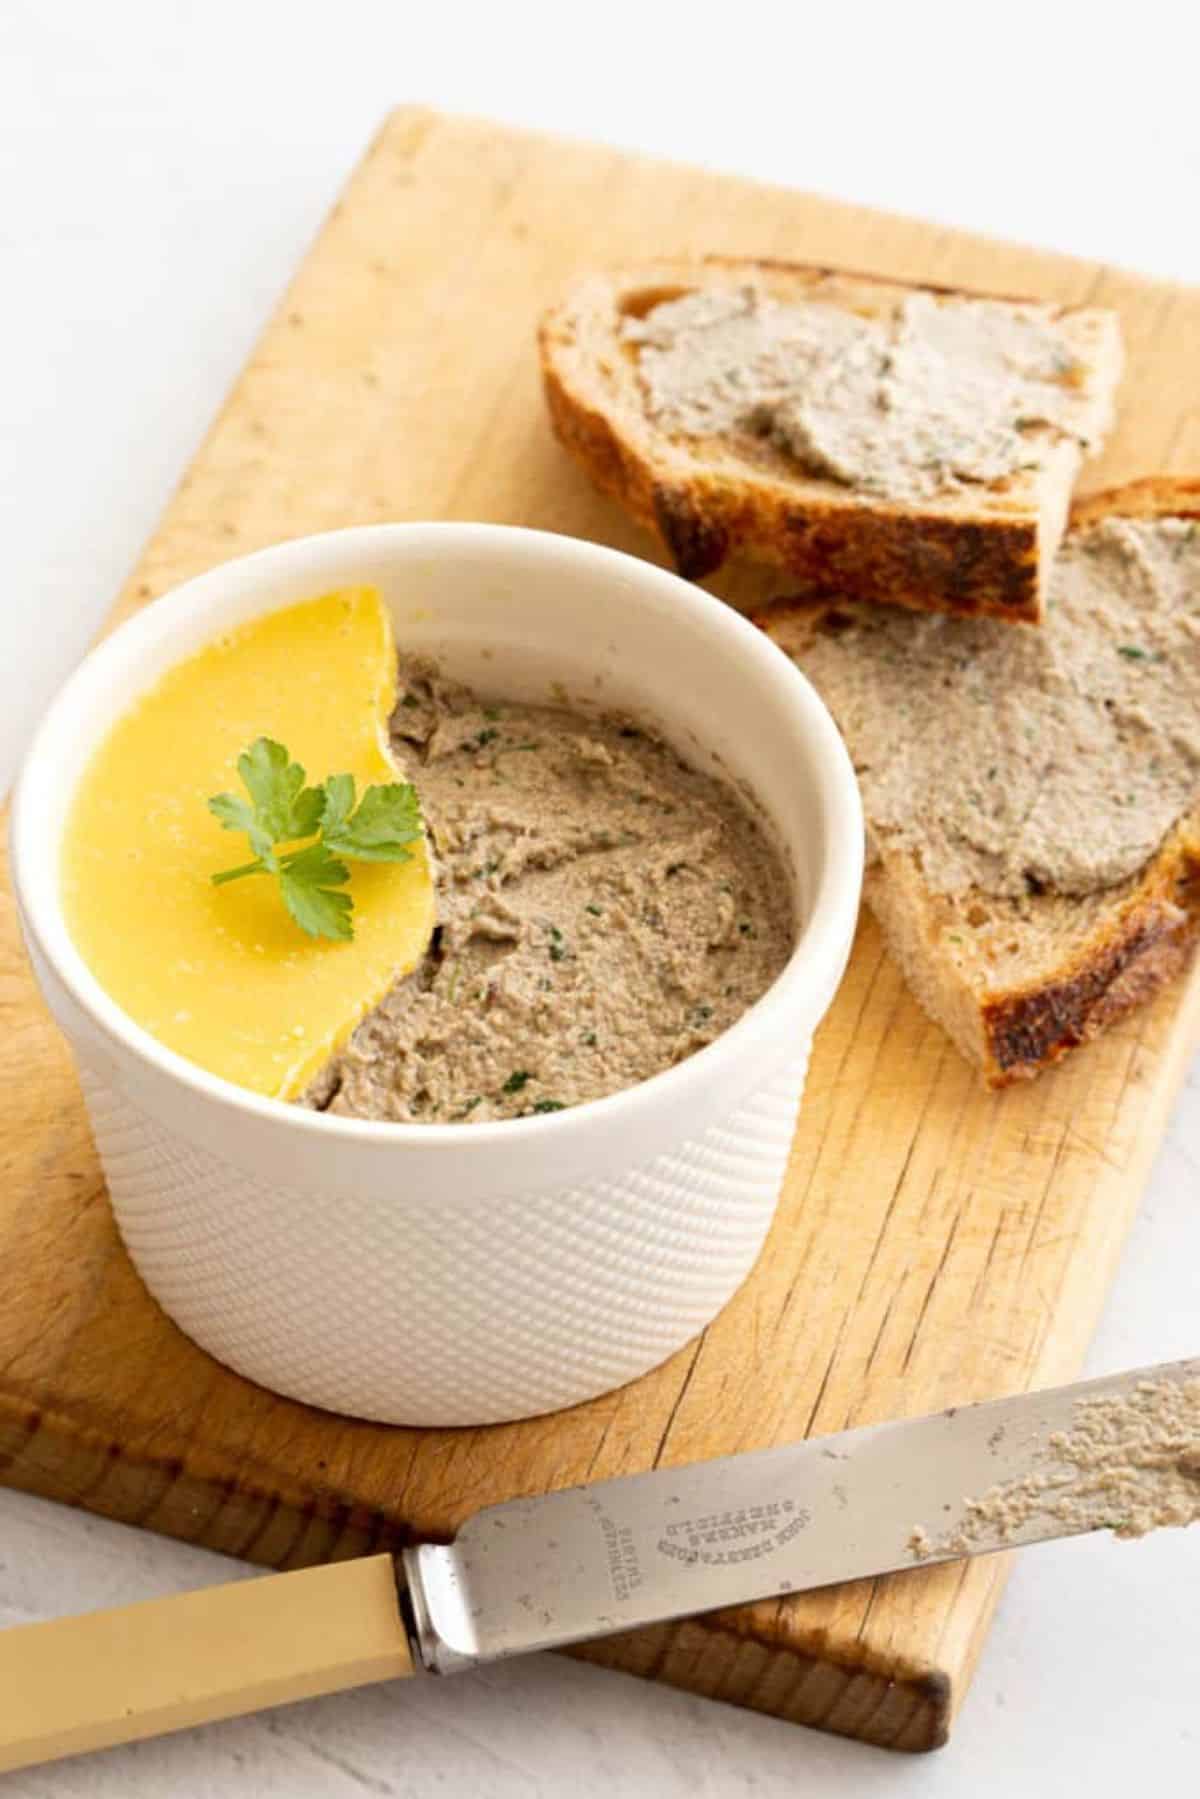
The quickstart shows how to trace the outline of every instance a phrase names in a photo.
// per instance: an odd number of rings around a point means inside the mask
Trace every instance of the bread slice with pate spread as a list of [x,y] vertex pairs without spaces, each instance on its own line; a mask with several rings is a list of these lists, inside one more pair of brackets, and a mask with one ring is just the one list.
[[839,724],[859,774],[870,842],[864,895],[917,998],[994,1088],[1032,1077],[1151,997],[1182,970],[1200,929],[1200,481],[1160,476],[1077,504],[1049,581],[1046,622],[1040,631],[1015,631],[997,622],[917,615],[839,598],[777,603],[757,621],[812,680]]
[[1123,353],[1117,316],[1110,310],[987,297],[786,263],[715,258],[656,264],[581,277],[540,323],[540,351],[547,404],[559,439],[599,487],[663,539],[685,577],[702,579],[736,552],[781,568],[797,583],[914,608],[1037,622],[1078,469],[1110,430]]

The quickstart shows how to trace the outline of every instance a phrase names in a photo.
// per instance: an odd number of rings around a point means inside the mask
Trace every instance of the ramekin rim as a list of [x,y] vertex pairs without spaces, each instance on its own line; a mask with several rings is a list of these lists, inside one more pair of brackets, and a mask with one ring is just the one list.
[[[127,619],[93,647],[56,692],[25,752],[13,791],[10,837],[14,884],[25,930],[70,997],[94,1026],[128,1053],[205,1099],[288,1133],[303,1132],[382,1151],[421,1146],[430,1150],[513,1146],[534,1136],[546,1144],[592,1124],[633,1118],[723,1061],[733,1069],[754,1034],[778,1013],[823,990],[821,966],[841,969],[857,916],[863,864],[863,826],[859,792],[850,759],[832,718],[809,681],[766,635],[735,609],[654,563],[587,539],[522,526],[474,521],[401,521],[348,527],[285,539],[213,566],[177,585]],[[206,603],[230,574],[335,544],[369,547],[398,539],[518,543],[533,553],[598,563],[656,588],[685,612],[705,616],[752,660],[769,686],[785,685],[802,715],[808,762],[818,781],[829,822],[824,872],[790,958],[773,983],[730,1027],[693,1055],[633,1086],[548,1114],[473,1123],[403,1123],[346,1117],[310,1109],[241,1088],[169,1048],[139,1024],[108,994],[73,943],[58,900],[51,905],[51,930],[30,901],[23,870],[40,853],[29,795],[39,777],[43,746],[53,740],[79,691],[169,633],[179,602]]]

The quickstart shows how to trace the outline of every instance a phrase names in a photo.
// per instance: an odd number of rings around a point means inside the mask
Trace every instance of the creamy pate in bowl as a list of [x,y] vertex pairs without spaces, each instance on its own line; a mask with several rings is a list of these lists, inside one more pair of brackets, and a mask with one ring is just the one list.
[[[219,1359],[271,1388],[321,1407],[407,1424],[482,1424],[570,1405],[636,1377],[699,1332],[743,1280],[763,1244],[786,1167],[812,1034],[841,977],[855,925],[863,831],[853,770],[823,705],[787,659],[733,611],[660,569],[586,542],[505,527],[440,524],[362,528],[286,544],[210,571],[129,621],[86,661],[52,706],[26,761],[16,796],[12,846],[22,924],[38,980],[73,1049],[121,1233],[147,1285],[182,1328]],[[209,645],[325,593],[377,593],[397,652],[386,754],[418,796],[434,897],[433,926],[380,989],[399,886],[372,865],[343,867],[375,983],[344,1028],[294,1060],[295,1092],[204,1060],[188,1034],[206,989],[169,935],[190,907],[250,953],[290,926],[257,859],[231,887],[154,887],[152,841],[111,944],[112,975],[78,920],[90,885],[70,856],[74,811],[111,733]],[[161,1016],[138,1011],[134,939],[175,962],[196,993]],[[297,941],[295,968],[330,970],[354,947]],[[243,1067],[260,1071],[280,1047],[265,1029]],[[226,999],[237,1028],[238,977],[219,959]],[[235,803],[210,828],[243,822]]]
[[547,1114],[622,1091],[682,1062],[728,1029],[783,971],[795,940],[795,907],[787,865],[744,799],[715,775],[690,766],[648,723],[624,715],[487,697],[442,677],[435,662],[402,655],[390,736],[394,760],[418,793],[437,869],[437,923],[421,962],[374,1007],[306,1090],[304,1102],[332,1114],[407,1122],[470,1122]]

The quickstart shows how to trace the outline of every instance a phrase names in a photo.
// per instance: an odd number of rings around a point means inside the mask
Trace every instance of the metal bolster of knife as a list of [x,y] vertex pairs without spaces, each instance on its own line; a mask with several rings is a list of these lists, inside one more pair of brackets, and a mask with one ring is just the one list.
[[426,1585],[426,1575],[434,1575],[431,1584],[438,1600],[438,1616],[444,1630],[449,1628],[454,1609],[452,1597],[456,1590],[454,1546],[423,1545],[401,1551],[394,1559],[399,1607],[414,1658],[426,1672],[444,1676],[477,1666],[483,1658],[466,1647],[471,1636],[465,1610],[458,1607],[462,1647],[455,1647],[435,1624]]

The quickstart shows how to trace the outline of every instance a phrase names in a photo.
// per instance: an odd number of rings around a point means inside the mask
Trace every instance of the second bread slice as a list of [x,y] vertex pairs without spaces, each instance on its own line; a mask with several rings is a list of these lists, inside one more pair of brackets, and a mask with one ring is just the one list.
[[850,602],[780,603],[758,621],[817,686],[842,730],[862,786],[871,847],[863,894],[918,1000],[995,1088],[1031,1078],[1153,996],[1187,965],[1200,928],[1200,480],[1158,476],[1078,503],[1052,579],[1050,616],[1041,632],[1014,631],[990,622],[904,615]]

